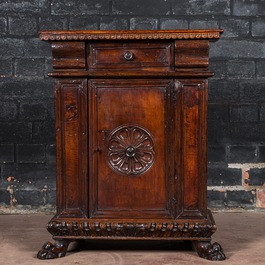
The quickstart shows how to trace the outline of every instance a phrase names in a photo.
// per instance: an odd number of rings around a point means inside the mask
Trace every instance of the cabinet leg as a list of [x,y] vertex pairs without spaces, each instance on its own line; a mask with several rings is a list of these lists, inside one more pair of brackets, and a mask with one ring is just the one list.
[[193,241],[193,245],[199,256],[202,258],[215,261],[221,261],[226,259],[225,255],[221,246],[221,245],[215,242],[216,243],[211,244],[211,241]]
[[52,259],[64,257],[66,255],[67,249],[71,241],[67,240],[56,240],[54,243],[48,242],[43,245],[41,250],[38,252],[37,256],[38,258],[43,260],[48,259]]

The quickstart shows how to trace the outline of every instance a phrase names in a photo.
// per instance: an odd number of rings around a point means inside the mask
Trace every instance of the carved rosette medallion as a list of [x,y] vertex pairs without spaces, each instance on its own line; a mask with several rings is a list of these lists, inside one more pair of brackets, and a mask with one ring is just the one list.
[[151,134],[145,129],[141,127],[132,125],[124,125],[126,126],[121,126],[113,130],[110,135],[108,142],[108,151],[107,155],[109,164],[112,169],[119,174],[136,176],[142,174],[148,170],[153,165],[155,158],[154,143]]

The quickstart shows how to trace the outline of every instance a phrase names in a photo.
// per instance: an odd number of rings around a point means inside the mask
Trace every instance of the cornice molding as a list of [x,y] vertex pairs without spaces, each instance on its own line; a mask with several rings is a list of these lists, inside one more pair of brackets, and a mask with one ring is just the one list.
[[157,30],[149,31],[143,30],[121,31],[85,31],[49,31],[42,31],[38,34],[40,39],[46,41],[68,41],[98,40],[147,40],[158,39],[162,40],[175,39],[218,39],[223,30],[218,30],[215,29],[211,30]]

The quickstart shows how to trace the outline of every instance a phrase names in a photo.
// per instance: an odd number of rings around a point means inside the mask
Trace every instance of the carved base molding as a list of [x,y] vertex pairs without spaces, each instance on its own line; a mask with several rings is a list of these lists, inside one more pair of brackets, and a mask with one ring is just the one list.
[[104,238],[108,239],[115,238],[133,238],[142,239],[140,238],[149,239],[177,239],[209,239],[216,229],[215,223],[209,219],[204,221],[192,222],[181,222],[181,220],[170,220],[167,222],[138,221],[133,222],[119,221],[110,221],[87,219],[52,219],[47,225],[47,230],[56,238],[78,238],[82,237],[83,239],[96,238]]
[[154,239],[157,238],[172,238],[170,239],[179,238],[208,238],[215,232],[215,227],[209,224],[189,223],[185,223],[183,224],[175,222],[169,223],[124,223],[102,222],[94,222],[80,221],[76,222],[66,221],[51,221],[48,225],[48,230],[53,236],[58,237],[84,237],[91,238],[102,237],[106,238],[113,237],[118,238],[127,237],[125,238],[132,237],[141,238],[141,237]]

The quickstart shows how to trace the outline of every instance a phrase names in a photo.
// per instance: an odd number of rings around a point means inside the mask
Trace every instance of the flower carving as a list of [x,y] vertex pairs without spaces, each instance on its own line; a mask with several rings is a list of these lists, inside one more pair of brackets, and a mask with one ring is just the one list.
[[155,154],[153,140],[151,134],[146,130],[138,126],[127,125],[125,126],[121,126],[113,130],[109,137],[108,146],[108,161],[111,168],[118,173],[126,175],[139,175],[147,171],[151,167],[154,162],[155,158]]

